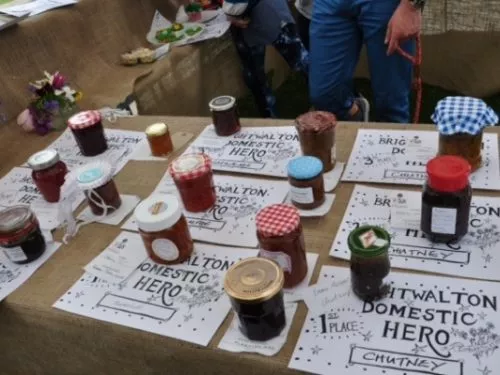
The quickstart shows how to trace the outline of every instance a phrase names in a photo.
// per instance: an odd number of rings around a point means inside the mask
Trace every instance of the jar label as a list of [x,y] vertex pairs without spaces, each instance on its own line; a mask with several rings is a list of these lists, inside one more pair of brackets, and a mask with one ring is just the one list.
[[155,254],[162,259],[166,261],[176,261],[179,257],[179,252],[178,248],[175,243],[168,239],[157,239],[152,242],[152,249]]
[[93,168],[81,173],[78,177],[78,181],[81,183],[89,183],[94,181],[102,177],[103,176],[103,172],[101,168]]
[[203,165],[204,161],[204,160],[201,156],[195,155],[191,155],[189,156],[184,157],[177,159],[177,160],[174,164],[175,170],[179,171],[180,172],[187,172],[198,168]]
[[432,209],[431,228],[431,232],[439,234],[456,234],[457,210],[452,208],[433,207]]
[[260,249],[259,254],[260,257],[266,258],[275,261],[282,268],[284,272],[292,272],[292,266],[291,257],[287,254],[283,252],[268,251],[266,250]]
[[165,202],[161,201],[155,203],[149,207],[149,211],[151,214],[152,215],[157,215],[166,211],[168,207],[168,206]]
[[305,188],[301,188],[293,186],[290,186],[291,200],[298,203],[305,204],[313,203],[314,201],[313,190],[311,187]]
[[15,262],[20,262],[25,261],[28,259],[26,255],[20,246],[15,246],[17,247],[7,248],[2,248],[4,252],[4,253],[10,261]]

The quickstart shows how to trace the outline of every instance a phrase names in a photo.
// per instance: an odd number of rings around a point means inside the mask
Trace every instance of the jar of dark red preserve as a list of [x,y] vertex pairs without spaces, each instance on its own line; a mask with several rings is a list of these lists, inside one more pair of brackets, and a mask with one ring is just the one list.
[[209,107],[212,115],[215,131],[218,136],[228,136],[238,132],[241,128],[239,117],[236,104],[236,99],[231,96],[220,96],[210,100]]
[[107,142],[105,136],[101,116],[99,111],[84,111],[72,116],[68,121],[68,125],[72,132],[82,155],[87,156],[95,156],[104,153],[108,148]]
[[39,152],[31,156],[28,160],[28,164],[32,170],[32,177],[38,189],[46,201],[50,203],[54,203],[59,201],[61,187],[64,183],[65,177],[68,172],[66,164],[61,160],[56,150],[48,149]]
[[471,166],[465,159],[457,156],[440,156],[430,160],[427,164],[427,179],[422,196],[421,229],[432,242],[451,243],[460,240],[468,231],[470,210],[472,195],[472,190],[469,181]]

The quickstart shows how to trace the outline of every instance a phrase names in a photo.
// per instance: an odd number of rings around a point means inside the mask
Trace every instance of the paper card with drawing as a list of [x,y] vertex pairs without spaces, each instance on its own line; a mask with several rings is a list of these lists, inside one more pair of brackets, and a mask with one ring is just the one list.
[[[330,255],[337,258],[350,259],[350,254],[347,244],[347,239],[350,231],[363,224],[367,224],[384,226],[391,233],[391,246],[389,250],[392,267],[418,270],[467,277],[490,280],[500,280],[500,257],[496,253],[500,246],[500,198],[473,196],[472,201],[469,222],[469,232],[463,239],[456,244],[440,244],[429,242],[418,228],[392,228],[389,220],[391,212],[391,203],[394,196],[400,194],[410,201],[415,202],[421,201],[421,192],[415,192],[373,188],[356,184],[342,222],[331,248]],[[408,223],[416,223],[419,219],[412,218]]]
[[[346,168],[342,178],[343,181],[351,181],[413,185],[422,185],[426,178],[426,163],[437,155],[439,134],[432,131],[377,130],[359,129],[357,137]],[[500,190],[500,169],[498,139],[498,134],[484,133],[482,153],[483,159],[483,166],[471,175],[471,184],[474,189]]]
[[[336,301],[335,305],[313,312],[309,312],[289,364],[289,368],[325,375],[352,375],[369,374],[404,375],[417,374],[440,375],[493,375],[498,368],[500,347],[500,293],[496,283],[431,276],[406,274],[394,272],[387,279],[390,289],[386,297],[376,302],[363,302],[352,294]],[[349,277],[349,268],[324,266],[321,271],[320,278],[344,279]],[[351,285],[347,283],[339,287],[339,292],[347,292]]]
[[[214,181],[217,197],[217,203],[206,212],[198,213],[184,212],[189,225],[190,231],[193,239],[213,243],[246,247],[256,247],[258,243],[256,235],[255,216],[259,210],[271,204],[283,202],[288,192],[288,183],[284,181],[269,181],[238,177],[214,175]],[[155,190],[155,193],[164,194],[178,194],[175,184],[167,172],[162,179]],[[132,216],[121,229],[137,231],[137,226]]]
[[[29,205],[39,220],[41,228],[48,230],[52,230],[58,227],[60,223],[58,215],[59,214],[58,203],[47,203],[36,186],[31,176],[32,172],[31,169],[15,167],[6,175],[0,181],[0,207],[8,207],[16,205]],[[73,210],[76,209],[85,198],[83,193],[77,195],[73,203]]]
[[[230,303],[223,290],[223,280],[225,273],[230,266],[241,259],[256,255],[256,250],[222,247],[196,243],[194,253],[185,264],[168,266],[157,264],[148,258],[140,236],[134,233],[123,232],[113,241],[113,246],[123,246],[121,255],[126,256],[134,252],[141,252],[144,260],[120,283],[108,283],[87,272],[55,303],[54,307],[73,313],[170,337],[206,346],[210,341],[230,310]],[[133,264],[136,260],[128,259],[124,264]]]

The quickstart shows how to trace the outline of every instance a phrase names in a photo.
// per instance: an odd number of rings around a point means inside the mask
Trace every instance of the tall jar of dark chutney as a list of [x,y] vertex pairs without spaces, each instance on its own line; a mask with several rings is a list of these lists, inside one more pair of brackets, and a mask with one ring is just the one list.
[[459,241],[468,231],[472,191],[469,181],[471,166],[465,159],[457,156],[440,156],[430,160],[427,164],[427,179],[422,196],[421,229],[432,242],[447,243],[451,243]]

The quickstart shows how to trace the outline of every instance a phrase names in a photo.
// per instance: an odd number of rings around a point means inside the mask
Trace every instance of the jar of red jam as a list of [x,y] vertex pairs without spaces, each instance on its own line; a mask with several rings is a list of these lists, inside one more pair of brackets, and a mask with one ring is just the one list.
[[193,243],[186,219],[183,214],[182,206],[176,196],[170,195],[153,195],[142,202],[135,208],[135,218],[143,241],[146,249],[151,259],[158,263],[167,264],[174,264],[181,263],[188,259],[191,255],[193,250]]
[[290,186],[290,199],[293,205],[301,209],[313,209],[322,205],[325,200],[325,195],[323,173],[323,164],[318,158],[310,156],[303,156],[291,160],[288,164],[287,168],[288,174],[288,179]]
[[41,194],[47,202],[54,203],[59,201],[61,187],[64,183],[65,177],[68,172],[66,164],[61,160],[56,150],[48,149],[39,152],[31,156],[28,160],[28,164],[32,170],[32,178]]
[[150,125],[146,128],[145,133],[147,137],[150,147],[152,155],[157,157],[161,157],[169,155],[173,150],[173,146],[169,130],[167,125],[163,123],[158,123]]
[[216,201],[216,194],[213,180],[212,161],[208,155],[201,153],[183,155],[174,160],[169,167],[169,172],[175,183],[180,194],[183,203],[186,210],[192,212],[200,212],[205,211],[212,207]]
[[298,134],[303,155],[310,156],[315,156],[321,160],[324,168],[324,172],[328,172],[334,168],[336,161],[335,132],[337,121],[336,116],[332,113],[321,111],[312,111],[299,116],[296,120],[296,127]]
[[457,241],[467,234],[469,225],[469,218],[472,195],[472,189],[469,182],[469,178],[471,171],[471,165],[463,158],[456,156],[440,156],[430,160],[427,164],[427,179],[422,196],[421,229],[432,242],[452,243]]
[[218,136],[228,136],[238,132],[241,128],[239,117],[236,104],[236,99],[231,96],[219,96],[210,101],[209,106],[212,115],[215,131]]
[[284,284],[285,288],[291,288],[299,284],[306,276],[308,268],[306,257],[305,244],[302,227],[298,210],[293,206],[285,204],[275,204],[264,208],[258,212],[256,219],[257,235],[260,247],[259,256],[273,260],[280,265],[284,272],[285,278]]
[[101,116],[99,111],[86,111],[73,115],[68,121],[68,125],[72,132],[82,155],[87,156],[95,156],[104,153],[108,147],[103,128]]
[[122,201],[113,178],[113,168],[109,163],[103,162],[95,162],[86,165],[78,169],[75,173],[79,188],[84,191],[89,206],[93,214],[97,216],[105,216],[113,213],[120,208]]
[[44,252],[46,248],[46,243],[41,231],[38,220],[35,215],[28,206],[14,206],[0,211],[0,247],[6,256],[13,262],[17,264],[25,264],[33,261],[39,258]]

